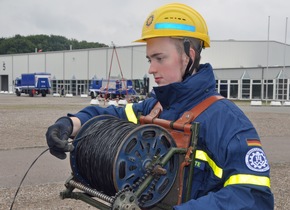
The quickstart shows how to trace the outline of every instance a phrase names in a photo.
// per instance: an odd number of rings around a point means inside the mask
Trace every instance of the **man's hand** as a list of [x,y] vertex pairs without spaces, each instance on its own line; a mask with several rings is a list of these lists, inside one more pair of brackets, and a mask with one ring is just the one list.
[[50,153],[60,159],[65,159],[67,155],[64,153],[73,151],[74,147],[71,143],[67,142],[72,133],[73,129],[73,124],[72,120],[68,117],[61,117],[54,124],[49,127],[46,133],[46,137],[47,143],[50,149]]

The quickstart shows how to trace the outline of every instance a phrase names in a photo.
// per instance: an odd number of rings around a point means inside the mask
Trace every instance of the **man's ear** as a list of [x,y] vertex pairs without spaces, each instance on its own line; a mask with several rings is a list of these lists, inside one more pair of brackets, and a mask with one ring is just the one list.
[[194,61],[195,59],[195,55],[196,53],[194,49],[192,48],[191,47],[189,53],[192,60]]
[[192,48],[190,48],[189,51],[189,53],[190,58],[186,55],[187,54],[184,54],[185,58],[185,65],[189,65],[188,64],[190,61],[190,59],[191,58],[193,64],[195,60],[195,53],[196,53],[194,49]]

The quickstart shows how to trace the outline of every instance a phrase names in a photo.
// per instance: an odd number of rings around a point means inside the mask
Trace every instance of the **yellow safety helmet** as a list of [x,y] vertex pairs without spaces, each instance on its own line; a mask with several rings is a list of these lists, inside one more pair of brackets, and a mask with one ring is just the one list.
[[160,7],[152,12],[148,17],[145,22],[143,26],[142,33],[142,37],[134,42],[146,42],[146,39],[158,37],[190,37],[202,40],[203,42],[203,47],[210,47],[210,39],[208,35],[208,31],[206,23],[202,16],[196,11],[192,8],[186,5],[178,3],[172,3]]

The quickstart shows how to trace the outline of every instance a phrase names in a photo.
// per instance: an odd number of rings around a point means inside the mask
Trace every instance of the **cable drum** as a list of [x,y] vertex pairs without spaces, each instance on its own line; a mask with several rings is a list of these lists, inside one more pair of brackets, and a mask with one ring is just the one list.
[[[172,147],[176,147],[174,140],[167,130],[160,126],[152,124],[142,125],[137,125],[127,121],[108,115],[103,115],[93,118],[83,125],[75,138],[73,143],[75,148],[70,157],[71,166],[73,173],[77,180],[90,187],[111,196],[115,195],[119,191],[127,187],[133,187],[133,190],[137,190],[139,184],[143,181],[146,174],[151,166],[158,162],[161,158],[165,156]],[[139,198],[143,200],[143,207],[152,206],[164,198],[171,188],[177,175],[178,167],[178,155],[174,155],[163,167],[166,171],[166,174],[159,177],[155,182],[153,187],[149,185]],[[144,202],[146,196],[146,202]]]

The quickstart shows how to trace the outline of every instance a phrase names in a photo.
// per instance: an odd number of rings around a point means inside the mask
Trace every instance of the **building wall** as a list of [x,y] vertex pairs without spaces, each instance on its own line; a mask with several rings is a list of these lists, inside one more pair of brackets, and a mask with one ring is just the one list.
[[57,52],[53,53],[47,53],[46,56],[45,70],[43,71],[51,73],[53,78],[56,79],[64,79],[65,72],[64,71],[64,58],[65,53],[63,52]]
[[[58,81],[54,86],[57,90],[65,80],[68,87],[75,80],[82,80],[80,83],[86,83],[84,88],[88,89],[89,80],[105,78],[116,76],[123,77],[129,79],[141,79],[148,76],[150,80],[150,90],[155,85],[152,75],[148,74],[149,65],[146,58],[146,50],[145,45],[134,45],[131,46],[77,50],[50,52],[43,52],[23,54],[5,55],[0,55],[0,62],[2,66],[0,73],[6,82],[8,75],[8,90],[13,92],[13,81],[23,73],[44,72],[51,73],[53,80]],[[227,41],[212,41],[211,47],[203,50],[202,55],[201,63],[208,62],[212,64],[217,80],[240,80],[245,73],[251,79],[275,79],[284,65],[288,67],[284,70],[287,78],[290,74],[289,70],[290,62],[290,46],[285,44],[273,41],[236,41],[231,40]],[[76,81],[76,88],[77,90],[78,81]],[[3,83],[0,86],[3,90]]]
[[285,72],[285,77],[289,79],[290,73],[290,67],[285,65],[285,69],[283,66],[277,66],[273,67],[273,66],[267,69],[267,67],[237,68],[226,68],[214,69],[214,71],[216,79],[229,79],[227,80],[234,79],[241,79],[245,73],[245,77],[251,79],[274,79],[278,77],[280,72],[283,71]]
[[210,48],[207,48],[202,51],[202,62],[210,62],[214,68],[238,68],[243,67],[245,68],[250,67],[267,66],[267,62],[269,66],[282,66],[284,63],[284,57],[286,58],[285,65],[288,66],[290,65],[290,45],[285,45],[281,43],[273,41],[268,42],[266,41],[212,41]]
[[239,68],[217,69],[214,70],[217,85],[216,87],[218,91],[224,96],[230,99],[257,100],[256,99],[264,100],[266,99],[286,101],[290,100],[290,66],[280,66],[276,67],[272,67],[268,68],[264,67],[246,68]]

